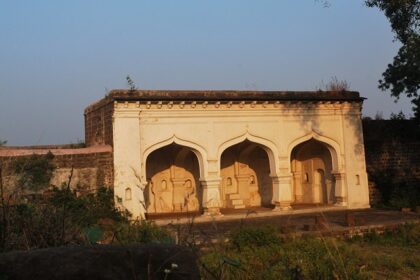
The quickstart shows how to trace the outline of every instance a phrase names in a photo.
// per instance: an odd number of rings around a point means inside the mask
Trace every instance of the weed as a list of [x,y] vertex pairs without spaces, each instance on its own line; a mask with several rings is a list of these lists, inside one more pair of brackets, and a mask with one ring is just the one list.
[[280,244],[281,241],[278,232],[274,227],[268,226],[266,227],[250,227],[242,228],[233,232],[230,236],[231,243],[238,249],[248,246],[255,247],[266,246],[270,246]]
[[119,223],[114,226],[115,238],[118,243],[123,245],[141,243],[160,243],[173,244],[174,241],[169,232],[161,227],[160,227],[149,221],[142,220],[129,223],[125,222]]

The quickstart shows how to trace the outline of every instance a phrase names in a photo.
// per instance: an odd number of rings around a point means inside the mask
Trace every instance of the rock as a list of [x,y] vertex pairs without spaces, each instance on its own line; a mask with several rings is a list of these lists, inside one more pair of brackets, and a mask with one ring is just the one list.
[[144,245],[133,245],[127,246],[105,245],[51,248],[38,250],[12,252],[0,254],[0,279],[83,279],[200,279],[199,273],[196,262],[196,258],[190,249],[184,247],[172,245],[146,244]]

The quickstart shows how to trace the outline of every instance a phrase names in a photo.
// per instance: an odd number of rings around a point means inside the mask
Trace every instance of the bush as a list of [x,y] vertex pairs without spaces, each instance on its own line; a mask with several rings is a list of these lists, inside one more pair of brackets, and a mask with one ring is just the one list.
[[39,191],[40,189],[49,187],[49,183],[54,171],[55,166],[52,162],[54,155],[50,152],[45,155],[40,155],[34,154],[28,157],[17,157],[13,160],[12,165],[13,171],[18,177],[18,186],[20,189],[34,191]]
[[14,250],[23,250],[59,246],[71,244],[83,244],[87,242],[85,234],[87,228],[91,227],[97,224],[100,219],[109,219],[115,222],[128,222],[125,216],[114,208],[113,197],[112,191],[104,188],[99,189],[96,194],[91,194],[85,197],[78,197],[74,192],[69,189],[59,189],[55,188],[49,198],[37,199],[33,199],[26,202],[22,202],[9,206],[6,215],[6,222],[3,218],[0,223],[0,228],[3,234],[1,242],[3,251]]
[[107,242],[114,241],[123,244],[146,243],[150,242],[173,243],[170,233],[150,222],[142,221],[131,222],[127,219],[127,215],[114,207],[113,194],[111,189],[99,188],[96,193],[78,197],[72,190],[66,188],[62,189],[54,188],[49,198],[31,200],[25,203],[16,204],[9,208],[7,225],[0,221],[0,230],[7,230],[7,234],[2,235],[2,251],[17,250],[23,250],[70,245],[95,243],[105,235],[115,237]]

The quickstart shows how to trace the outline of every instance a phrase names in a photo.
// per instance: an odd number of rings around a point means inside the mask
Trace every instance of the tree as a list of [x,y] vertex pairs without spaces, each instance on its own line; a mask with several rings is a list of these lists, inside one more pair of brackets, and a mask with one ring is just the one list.
[[420,0],[366,0],[365,2],[368,7],[376,7],[383,11],[385,15],[389,20],[396,39],[403,44],[394,59],[382,75],[383,79],[379,80],[379,88],[384,91],[391,90],[391,95],[398,99],[402,93],[412,99],[414,115],[417,120],[420,120],[420,96],[419,92],[420,86]]
[[7,143],[7,141],[5,140],[1,140],[0,138],[0,146],[6,145]]

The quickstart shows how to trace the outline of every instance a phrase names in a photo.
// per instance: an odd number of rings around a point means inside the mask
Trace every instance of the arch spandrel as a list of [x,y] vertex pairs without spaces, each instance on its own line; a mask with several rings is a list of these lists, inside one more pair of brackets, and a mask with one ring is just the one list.
[[204,178],[207,172],[208,168],[207,157],[207,153],[206,149],[194,142],[187,140],[179,138],[174,135],[174,136],[156,143],[145,148],[141,158],[142,158],[142,177],[146,179],[146,162],[149,155],[153,152],[159,149],[169,145],[173,143],[183,146],[191,150],[196,156],[198,160],[199,164],[200,178]]

